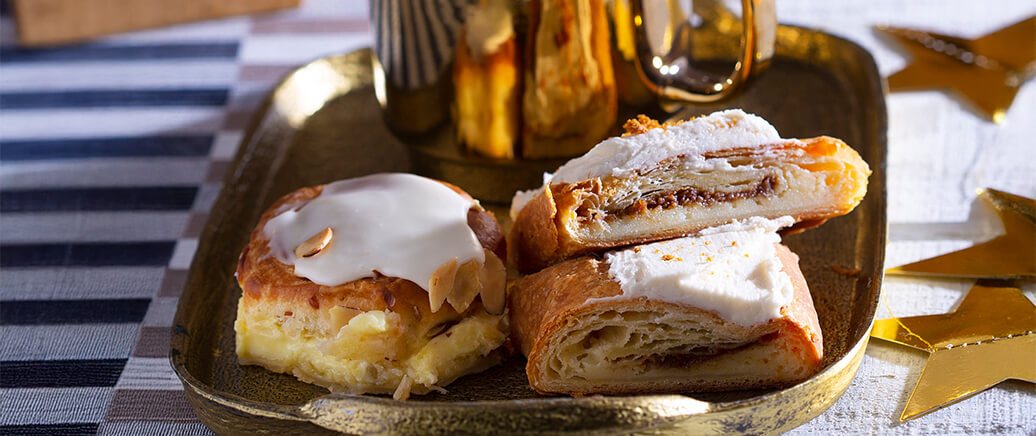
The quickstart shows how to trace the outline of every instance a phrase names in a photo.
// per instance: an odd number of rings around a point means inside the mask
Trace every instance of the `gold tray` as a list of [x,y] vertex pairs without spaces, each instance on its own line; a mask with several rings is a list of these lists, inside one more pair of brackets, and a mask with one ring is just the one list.
[[801,267],[811,289],[825,338],[824,370],[812,378],[788,389],[707,394],[576,398],[539,396],[528,386],[522,356],[517,356],[484,373],[465,377],[447,387],[449,393],[417,396],[404,403],[377,396],[329,395],[326,390],[253,366],[238,366],[235,353],[233,322],[240,292],[233,275],[238,255],[263,210],[280,196],[297,188],[375,172],[412,170],[408,149],[384,128],[372,87],[368,49],[317,60],[292,72],[271,94],[251,123],[204,230],[174,322],[170,360],[200,421],[218,434],[293,433],[317,434],[334,431],[368,434],[570,433],[591,431],[603,433],[769,433],[789,430],[819,415],[847,389],[860,365],[879,294],[886,241],[886,112],[882,82],[870,54],[849,41],[803,28],[780,26],[777,54],[772,66],[738,97],[721,104],[695,106],[681,116],[738,106],[770,120],[785,137],[838,136],[857,149],[873,169],[867,197],[853,213],[784,240],[802,258]]

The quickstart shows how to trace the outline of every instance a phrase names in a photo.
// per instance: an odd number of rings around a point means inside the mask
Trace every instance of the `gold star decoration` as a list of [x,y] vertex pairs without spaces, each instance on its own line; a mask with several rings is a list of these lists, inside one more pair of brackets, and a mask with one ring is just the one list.
[[876,28],[896,39],[909,51],[913,58],[906,68],[888,77],[890,90],[952,89],[995,122],[1002,122],[1021,84],[1032,77],[1036,71],[1036,17],[1032,17],[977,39],[966,39],[910,29],[880,26]]
[[1008,378],[1036,383],[1036,308],[1017,287],[1009,287],[974,285],[955,312],[945,314],[876,320],[870,336],[929,352],[928,360],[900,416],[900,422],[917,417],[990,388]]
[[1005,229],[1004,234],[989,241],[975,245],[965,249],[909,264],[887,269],[886,274],[974,278],[1005,279],[1036,279],[1036,201],[1023,197],[991,189],[979,190],[979,196],[994,207]]

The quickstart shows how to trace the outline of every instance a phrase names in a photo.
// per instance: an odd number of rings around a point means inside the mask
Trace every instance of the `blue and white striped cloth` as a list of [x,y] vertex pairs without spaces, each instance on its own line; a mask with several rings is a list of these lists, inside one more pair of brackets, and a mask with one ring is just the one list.
[[301,8],[251,17],[238,17],[108,37],[83,45],[35,50],[17,48],[13,21],[6,1],[0,14],[0,364],[0,434],[209,434],[192,412],[168,363],[170,326],[191,257],[223,173],[235,151],[244,126],[258,102],[276,81],[292,68],[312,59],[369,45],[366,2],[308,1]]

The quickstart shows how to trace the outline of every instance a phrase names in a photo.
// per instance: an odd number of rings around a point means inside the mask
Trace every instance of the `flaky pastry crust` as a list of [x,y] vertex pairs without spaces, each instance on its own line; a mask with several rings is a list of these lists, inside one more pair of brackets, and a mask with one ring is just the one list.
[[[534,159],[573,156],[584,152],[610,133],[617,112],[617,94],[611,57],[610,36],[605,6],[603,0],[533,0],[529,6],[529,28],[525,45],[526,51],[523,108],[522,157]],[[550,16],[541,16],[546,9],[550,9]],[[588,14],[580,14],[582,8],[588,9]]]
[[[797,256],[781,244],[777,251],[794,288],[794,300],[781,309],[781,317],[759,325],[745,326],[726,321],[713,312],[687,305],[638,297],[633,299],[609,298],[621,295],[621,286],[608,276],[606,263],[596,258],[587,256],[569,260],[515,281],[509,289],[510,314],[513,340],[528,358],[526,369],[531,386],[539,392],[581,396],[595,394],[674,393],[782,387],[807,379],[819,369],[823,354],[822,335],[809,290],[799,269]],[[594,359],[597,354],[608,355],[610,359]]]
[[453,74],[455,94],[455,115],[458,141],[469,151],[492,158],[513,159],[519,138],[521,111],[521,66],[516,37],[512,37],[499,47],[495,52],[483,55],[481,62],[476,61],[469,48],[463,31],[458,37]]
[[[772,218],[791,215],[801,228],[814,227],[827,219],[849,213],[864,198],[870,169],[858,154],[841,140],[824,136],[756,147],[722,150],[699,156],[679,156],[657,163],[653,168],[641,168],[624,177],[605,176],[575,182],[548,184],[519,211],[509,234],[509,256],[521,273],[530,273],[568,258],[596,251],[694,234],[702,229],[753,216]],[[696,159],[722,161],[734,170],[702,170],[693,168],[690,162]],[[626,127],[632,134],[667,126],[640,121]]]
[[[453,368],[425,368],[430,375],[440,376],[435,380],[407,380],[406,385],[415,393],[426,393],[450,382],[461,375],[479,371],[498,362],[504,354],[496,349],[505,340],[508,329],[504,316],[487,314],[480,300],[476,299],[459,314],[448,302],[435,311],[431,310],[428,291],[408,280],[380,275],[333,286],[320,285],[293,273],[294,266],[282,263],[270,253],[269,241],[262,230],[267,222],[294,204],[314,198],[322,192],[323,186],[301,188],[279,199],[261,217],[239,259],[236,275],[242,294],[239,304],[236,328],[239,359],[242,364],[258,364],[274,371],[292,373],[302,380],[338,391],[354,393],[394,393],[408,371],[398,369],[402,360],[419,352],[431,341],[448,342],[451,330],[469,320],[476,320],[493,330],[497,338],[486,338],[481,350],[464,350],[474,354],[452,363]],[[468,222],[488,256],[505,256],[503,232],[494,217],[480,207],[473,207],[468,213]],[[321,353],[334,356],[326,361],[290,365],[283,359],[272,357],[274,349],[263,343],[265,337],[270,343],[302,343],[302,338],[314,338],[324,343],[319,351],[307,349],[312,354]],[[377,314],[370,320],[385,322],[384,333],[373,333],[360,344],[335,342],[345,337],[340,333],[354,318],[367,314]],[[331,361],[352,365],[349,369],[360,376],[343,376]],[[370,355],[379,354],[385,365],[369,364]],[[445,184],[464,196],[470,198],[456,186]],[[277,331],[271,338],[270,328]]]

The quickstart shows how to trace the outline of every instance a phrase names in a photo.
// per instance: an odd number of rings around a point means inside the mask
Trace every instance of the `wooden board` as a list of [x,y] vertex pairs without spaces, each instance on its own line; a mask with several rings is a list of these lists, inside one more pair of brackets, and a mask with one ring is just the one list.
[[103,35],[133,30],[165,26],[178,23],[267,11],[297,6],[300,0],[78,0],[11,0],[17,22],[19,43],[25,46],[41,46],[80,42]]

